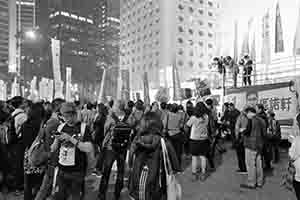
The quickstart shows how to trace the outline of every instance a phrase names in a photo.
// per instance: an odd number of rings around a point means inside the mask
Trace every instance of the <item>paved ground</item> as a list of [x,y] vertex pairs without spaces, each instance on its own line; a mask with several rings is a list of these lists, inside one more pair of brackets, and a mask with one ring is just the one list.
[[[179,179],[182,185],[183,191],[183,200],[295,200],[294,194],[288,191],[284,188],[280,186],[282,179],[282,175],[285,170],[285,164],[287,160],[287,156],[286,152],[282,152],[282,159],[280,163],[274,166],[274,170],[272,174],[268,174],[266,178],[266,183],[262,189],[252,190],[242,189],[239,187],[240,183],[246,181],[246,175],[239,175],[235,173],[236,167],[236,156],[234,151],[230,151],[222,156],[218,156],[217,160],[218,166],[217,171],[210,176],[205,182],[191,182],[191,170],[189,166],[184,173],[185,174],[180,175]],[[15,196],[9,195],[8,200],[22,199],[22,197],[16,198]],[[122,200],[129,200],[125,192],[122,196]],[[112,191],[113,187],[109,189]]]

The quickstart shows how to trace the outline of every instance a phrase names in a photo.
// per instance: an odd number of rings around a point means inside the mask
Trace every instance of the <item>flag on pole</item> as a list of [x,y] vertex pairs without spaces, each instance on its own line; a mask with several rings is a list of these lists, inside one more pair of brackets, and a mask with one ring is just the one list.
[[251,18],[248,22],[248,28],[247,32],[244,37],[243,43],[242,44],[241,57],[244,57],[245,55],[249,55],[250,51],[249,44],[249,36],[251,27],[253,20],[253,18]]
[[72,72],[72,68],[68,67],[66,69],[66,101],[70,101],[71,103],[72,99],[71,90],[71,86],[72,78],[71,80]]
[[271,63],[271,59],[270,38],[270,29],[269,20],[270,16],[269,15],[269,10],[263,18],[262,35],[262,63],[268,65]]
[[283,33],[281,17],[280,13],[280,9],[279,2],[277,2],[276,10],[276,14],[275,31],[275,53],[284,52],[284,46]]
[[60,58],[60,42],[59,40],[51,39],[51,45],[53,64],[53,70],[54,80],[55,98],[63,98],[63,91],[61,75]]
[[299,7],[298,18],[297,22],[296,31],[294,39],[294,56],[300,55],[300,5]]
[[174,101],[178,101],[182,100],[181,89],[180,80],[178,70],[176,64],[176,60],[173,65],[173,99]]
[[144,103],[147,105],[151,104],[150,103],[149,86],[148,77],[148,73],[146,72],[145,71],[143,76],[144,90]]
[[254,63],[256,60],[256,42],[255,33],[254,33],[251,47],[250,57],[253,61]]
[[238,63],[238,23],[239,22],[235,21],[234,30],[234,62],[237,63]]

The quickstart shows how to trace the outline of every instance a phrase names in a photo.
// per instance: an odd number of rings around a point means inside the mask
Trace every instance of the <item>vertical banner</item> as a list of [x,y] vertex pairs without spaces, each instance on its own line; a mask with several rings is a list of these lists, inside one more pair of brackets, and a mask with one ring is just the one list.
[[71,81],[72,72],[72,68],[68,67],[66,69],[66,101],[72,101],[71,89],[71,85],[72,79]]
[[48,97],[48,101],[52,102],[53,100],[53,96],[54,86],[53,88],[54,84],[54,81],[51,79],[49,79],[48,82],[48,93],[47,91]]
[[37,98],[37,86],[36,88],[37,82],[37,78],[35,75],[31,81],[30,86],[30,94],[29,99],[33,101],[35,101]]
[[182,99],[181,88],[179,74],[176,64],[176,62],[174,62],[173,71],[173,98],[174,101],[181,101]]
[[130,77],[129,73],[130,73],[128,69],[122,69],[121,71],[121,75],[122,89],[121,87],[122,93],[122,100],[129,101],[130,97]]
[[284,43],[283,34],[282,23],[280,11],[279,2],[277,2],[276,10],[276,14],[275,31],[275,53],[284,52]]
[[238,63],[238,23],[239,22],[235,21],[234,30],[234,59],[235,63]]
[[269,20],[270,16],[269,15],[269,10],[263,18],[263,24],[262,31],[263,29],[262,38],[262,63],[269,65],[271,61],[270,41],[270,29]]
[[144,72],[143,77],[144,93],[144,101],[145,105],[150,105],[150,101],[149,90],[148,73],[146,72]]
[[293,50],[295,58],[298,55],[300,55],[300,6],[299,4],[298,19],[297,18],[296,32],[294,38],[294,45],[293,43],[294,47]]
[[7,99],[6,95],[6,91],[7,93],[6,89],[6,85],[4,81],[2,80],[0,80],[0,100],[2,101],[6,101],[7,100],[6,97]]
[[[104,68],[103,67],[103,71],[102,76],[100,89],[98,97],[98,103],[104,103],[104,90],[106,75],[107,72],[105,71],[108,69]],[[119,90],[118,91],[119,93]]]
[[16,0],[10,0],[6,2],[8,2],[9,14],[9,53],[8,68],[8,72],[12,73],[16,73],[17,71],[17,38],[15,37],[17,34],[17,6]]
[[55,98],[63,98],[63,91],[61,86],[62,86],[61,82],[62,78],[61,80],[60,61],[60,42],[59,40],[51,39],[51,48],[52,52],[53,66],[54,82]]

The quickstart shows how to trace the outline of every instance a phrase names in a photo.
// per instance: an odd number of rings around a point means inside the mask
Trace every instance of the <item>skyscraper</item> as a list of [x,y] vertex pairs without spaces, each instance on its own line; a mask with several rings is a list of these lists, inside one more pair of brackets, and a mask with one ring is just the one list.
[[4,73],[7,72],[8,60],[9,41],[9,0],[0,0],[0,72]]
[[[159,87],[161,82],[167,82],[169,74],[165,71],[166,67],[176,64],[179,71],[181,81],[183,82],[195,77],[200,76],[202,71],[206,69],[211,58],[213,57],[216,46],[216,33],[218,5],[212,0],[166,0],[162,1],[158,0],[144,0],[140,1],[128,0],[121,0],[121,18],[121,40],[120,53],[121,51],[120,61],[121,69],[130,69],[130,83],[132,91],[141,91],[143,87],[141,78],[144,71],[147,71],[149,76],[150,88],[154,89]],[[160,76],[162,68],[164,71],[164,76]]]
[[95,81],[100,75],[96,73],[96,58],[93,52],[95,44],[95,33],[97,29],[93,19],[93,9],[95,6],[95,0],[90,0],[85,2],[78,0],[54,0],[49,2],[50,13],[49,14],[49,36],[59,39],[61,43],[62,52],[61,57],[61,63],[62,67],[61,70],[63,79],[65,76],[65,71],[66,67],[72,67],[72,78],[75,82],[83,84],[85,88],[90,87],[91,84],[95,85]]

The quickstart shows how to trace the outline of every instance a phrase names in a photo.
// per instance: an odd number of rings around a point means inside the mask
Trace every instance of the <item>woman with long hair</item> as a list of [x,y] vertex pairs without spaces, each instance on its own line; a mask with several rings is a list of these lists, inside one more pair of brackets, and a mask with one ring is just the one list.
[[210,144],[208,136],[208,128],[209,119],[208,115],[209,111],[206,106],[203,102],[198,102],[194,110],[194,116],[191,117],[186,124],[187,126],[191,128],[190,140],[189,144],[190,148],[190,152],[192,156],[192,169],[193,177],[194,181],[198,180],[199,176],[199,172],[198,168],[199,162],[200,161],[201,168],[200,173],[200,181],[204,181],[206,177],[206,170],[207,156],[210,149]]
[[43,125],[46,116],[45,115],[45,110],[42,103],[36,103],[32,104],[28,111],[28,118],[21,128],[22,137],[22,141],[24,146],[25,151],[24,162],[24,200],[30,200],[34,199],[35,196],[38,191],[38,190],[41,185],[43,178],[44,171],[44,167],[36,167],[29,164],[28,157],[28,150],[38,135]]

